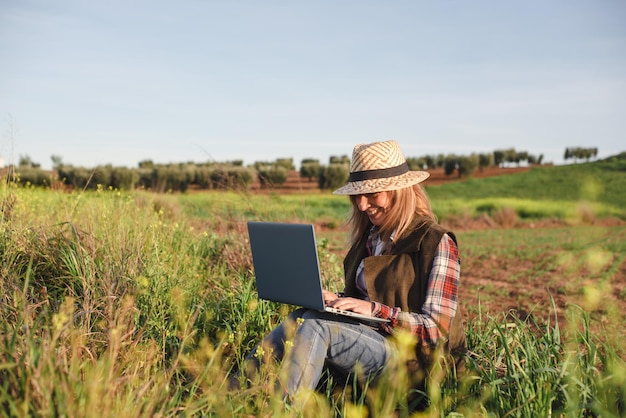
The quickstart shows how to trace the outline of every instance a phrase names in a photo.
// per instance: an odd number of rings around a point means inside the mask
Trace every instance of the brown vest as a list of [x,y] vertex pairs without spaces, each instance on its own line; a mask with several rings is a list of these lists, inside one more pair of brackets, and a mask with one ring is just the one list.
[[[366,243],[368,231],[348,252],[344,260],[345,280],[345,296],[357,297],[358,293],[356,286],[356,272],[361,260],[365,258],[364,271],[368,294],[371,300],[379,302],[391,307],[398,307],[405,311],[420,313],[426,298],[426,290],[435,252],[442,236],[446,233],[457,243],[455,235],[434,222],[423,218],[415,220],[409,229],[382,255],[374,257],[367,257]],[[443,342],[445,349],[456,358],[461,356],[466,350],[465,332],[462,323],[461,303],[459,303],[455,318],[453,317],[447,340]],[[427,362],[424,366],[429,363],[423,357],[428,348],[417,344],[418,357]]]

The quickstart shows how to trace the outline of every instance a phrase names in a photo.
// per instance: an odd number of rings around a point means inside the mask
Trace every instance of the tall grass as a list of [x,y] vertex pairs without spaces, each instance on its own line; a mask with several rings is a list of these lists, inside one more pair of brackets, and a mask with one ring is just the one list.
[[[235,393],[227,390],[229,375],[262,336],[279,323],[291,307],[257,300],[243,219],[253,215],[241,212],[237,207],[201,213],[201,208],[173,195],[122,194],[112,189],[72,194],[6,185],[2,190],[2,217],[0,221],[0,313],[4,319],[0,328],[0,412],[5,416],[326,416],[483,416],[622,416],[625,412],[626,368],[615,347],[590,331],[593,319],[581,308],[571,307],[568,324],[557,323],[549,314],[533,323],[537,316],[524,319],[507,315],[483,316],[481,312],[466,325],[470,351],[465,372],[444,374],[432,369],[427,389],[412,392],[401,369],[365,391],[334,385],[329,381],[306,409],[286,404],[273,394],[273,382],[280,372],[269,364],[251,386]],[[333,286],[341,270],[339,259],[329,252],[326,239],[320,239],[320,254],[328,285]],[[269,219],[307,220],[308,204],[300,196],[300,211],[268,214]],[[265,202],[254,201],[250,208],[257,217]]]

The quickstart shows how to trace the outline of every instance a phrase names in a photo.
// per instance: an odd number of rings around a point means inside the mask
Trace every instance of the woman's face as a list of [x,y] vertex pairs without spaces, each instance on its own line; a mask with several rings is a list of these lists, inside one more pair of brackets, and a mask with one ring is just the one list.
[[356,195],[353,198],[358,209],[366,214],[373,225],[381,226],[386,217],[391,204],[391,192],[379,192],[377,193],[372,193]]

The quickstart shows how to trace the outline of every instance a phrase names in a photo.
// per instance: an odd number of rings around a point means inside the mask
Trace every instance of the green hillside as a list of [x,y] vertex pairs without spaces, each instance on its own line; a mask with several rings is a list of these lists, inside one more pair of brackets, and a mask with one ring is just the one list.
[[[461,201],[470,206],[483,204],[487,199],[491,202],[532,202],[539,205],[551,206],[556,210],[560,206],[585,203],[599,207],[602,215],[617,216],[623,218],[626,214],[626,152],[605,160],[561,166],[535,167],[526,172],[479,179],[473,179],[437,186],[426,187],[427,191],[434,202]],[[493,203],[492,206],[503,206]]]

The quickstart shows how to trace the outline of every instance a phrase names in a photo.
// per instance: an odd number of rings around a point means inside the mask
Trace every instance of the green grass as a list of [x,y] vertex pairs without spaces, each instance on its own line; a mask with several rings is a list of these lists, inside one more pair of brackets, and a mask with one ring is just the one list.
[[478,178],[425,188],[433,201],[435,211],[441,216],[466,212],[474,215],[480,213],[491,213],[505,207],[513,207],[521,218],[539,218],[552,217],[562,219],[573,219],[579,217],[581,211],[593,210],[597,216],[604,217],[610,216],[626,219],[626,192],[626,158],[622,155],[611,160],[560,166],[531,168],[528,172],[485,178]]
[[623,192],[626,182],[626,158],[622,157],[611,161],[600,161],[559,166],[535,167],[526,172],[485,178],[471,178],[465,181],[457,182],[429,188],[429,193],[434,200],[447,198],[454,195],[460,198],[509,198],[545,201],[567,201],[571,202],[583,200],[596,201],[612,206],[621,207],[626,206],[626,197]]
[[[244,355],[289,312],[288,307],[256,299],[244,220],[255,219],[310,222],[321,217],[329,225],[340,225],[348,206],[345,198],[327,195],[259,196],[233,194],[159,195],[102,190],[88,193],[66,193],[5,185],[0,191],[0,316],[0,414],[4,416],[317,416],[360,416],[368,407],[370,416],[409,416],[408,391],[403,374],[385,377],[379,386],[354,399],[348,390],[315,398],[316,406],[294,412],[270,391],[278,370],[268,366],[251,388],[231,394],[226,389],[229,371],[240,364]],[[466,327],[470,351],[467,374],[443,376],[433,369],[427,393],[411,393],[419,399],[427,399],[425,416],[623,416],[626,396],[626,367],[618,352],[624,345],[623,336],[606,337],[596,326],[623,320],[611,311],[600,317],[582,304],[566,308],[567,321],[555,323],[556,308],[548,307],[525,319],[477,309]],[[615,277],[624,258],[624,228],[611,229],[586,226],[548,230],[505,230],[465,231],[460,234],[465,263],[480,263],[493,256],[524,261],[537,266],[529,271],[545,281],[554,268],[562,278],[601,284]],[[330,286],[341,276],[341,259],[334,252],[336,230],[319,232],[320,258]]]
[[257,220],[272,221],[290,219],[306,222],[327,223],[332,227],[337,227],[343,220],[350,206],[349,202],[345,197],[324,193],[308,195],[297,194],[281,195],[277,194],[261,195],[256,195],[252,193],[226,192],[206,192],[179,196],[173,199],[182,207],[185,215],[193,218],[206,219],[222,219],[226,222],[244,222],[248,220]]

